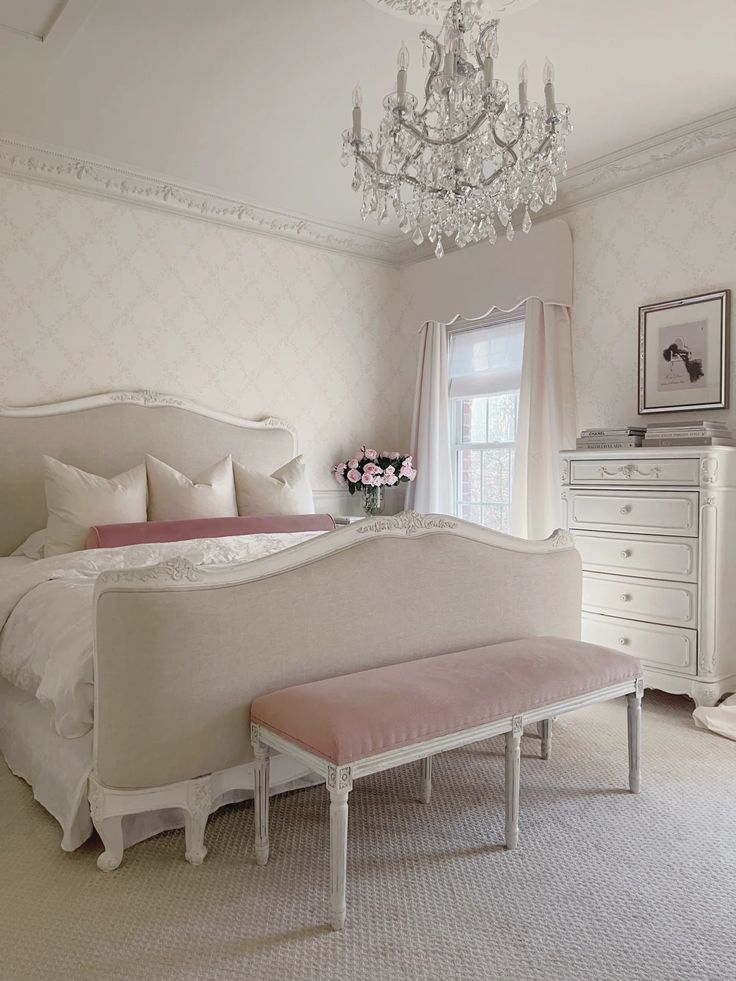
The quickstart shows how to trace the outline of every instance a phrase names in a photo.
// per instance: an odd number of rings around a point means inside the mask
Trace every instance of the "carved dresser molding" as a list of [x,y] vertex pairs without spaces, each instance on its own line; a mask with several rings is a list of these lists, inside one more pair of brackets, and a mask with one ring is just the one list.
[[563,525],[570,530],[582,557],[584,574],[582,636],[587,641],[626,650],[644,662],[646,683],[649,687],[691,696],[698,705],[714,705],[723,695],[736,689],[736,447],[692,447],[563,452],[561,465]]

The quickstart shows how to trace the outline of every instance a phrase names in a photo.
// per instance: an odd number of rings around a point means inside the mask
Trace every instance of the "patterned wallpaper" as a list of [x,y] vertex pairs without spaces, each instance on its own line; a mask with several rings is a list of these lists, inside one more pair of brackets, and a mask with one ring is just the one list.
[[281,416],[296,426],[316,489],[335,488],[328,466],[364,441],[403,449],[416,360],[405,355],[407,338],[398,331],[398,272],[386,266],[238,230],[33,183],[2,178],[0,190],[0,404],[26,404],[54,401],[115,389],[146,388],[183,395],[210,406],[246,417]]
[[[667,415],[637,416],[638,308],[642,304],[730,287],[736,307],[736,154],[732,153],[665,175],[573,208],[566,216],[573,232],[575,264],[573,320],[574,355],[580,427],[623,425],[639,419],[668,419]],[[732,344],[731,410],[710,413],[736,430],[736,344]],[[668,415],[672,421],[702,416],[696,412]]]

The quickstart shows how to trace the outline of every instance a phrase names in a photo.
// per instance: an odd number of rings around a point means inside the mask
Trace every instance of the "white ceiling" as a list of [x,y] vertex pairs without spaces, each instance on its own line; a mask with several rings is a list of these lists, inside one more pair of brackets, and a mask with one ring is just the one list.
[[[362,0],[71,0],[48,35],[63,34],[64,17],[79,21],[63,45],[39,44],[0,28],[0,132],[116,163],[271,209],[300,214],[327,222],[361,226],[357,199],[350,189],[350,174],[339,166],[340,132],[349,125],[352,87],[359,78],[364,91],[364,124],[374,129],[379,119],[380,99],[394,86],[396,53],[403,39],[411,49],[410,88],[419,90],[422,75],[417,25],[394,18]],[[514,83],[519,62],[526,57],[540,97],[542,67],[547,54],[556,64],[558,98],[573,105],[575,131],[569,145],[572,166],[736,105],[736,0],[585,0],[541,0],[501,21],[499,75]],[[42,0],[0,0],[0,25],[17,16],[53,16],[56,4]]]

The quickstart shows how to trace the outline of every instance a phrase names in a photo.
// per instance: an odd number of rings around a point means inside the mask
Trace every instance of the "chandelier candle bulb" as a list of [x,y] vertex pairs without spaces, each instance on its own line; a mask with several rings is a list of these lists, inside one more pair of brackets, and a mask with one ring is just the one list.
[[410,57],[408,49],[403,42],[397,57],[397,67],[398,71],[397,78],[397,94],[398,98],[402,103],[406,94],[407,88],[407,74],[410,62]]
[[362,131],[362,91],[359,84],[353,89],[353,135],[354,139],[359,141],[361,139]]
[[548,116],[555,115],[556,111],[554,92],[554,67],[548,58],[545,64],[543,76],[544,82],[544,89],[546,104],[546,108]]
[[521,64],[519,70],[519,104],[521,112],[526,112],[528,109],[528,65],[525,59]]
[[493,72],[494,68],[493,63],[493,59],[489,54],[484,61],[483,70],[485,83],[487,87],[491,86],[493,79]]

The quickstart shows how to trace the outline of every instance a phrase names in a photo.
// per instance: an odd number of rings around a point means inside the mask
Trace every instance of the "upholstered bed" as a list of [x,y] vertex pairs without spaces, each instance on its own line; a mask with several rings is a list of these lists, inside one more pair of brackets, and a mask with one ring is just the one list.
[[[27,536],[43,527],[45,518],[41,455],[46,453],[106,477],[136,464],[144,453],[158,454],[190,474],[228,453],[267,474],[295,455],[294,432],[273,418],[257,424],[198,409],[181,399],[131,392],[44,408],[0,411],[0,445],[5,465],[0,475],[0,559],[0,747],[10,768],[33,785],[35,796],[61,822],[64,849],[75,849],[92,831],[90,808],[106,848],[100,867],[116,868],[125,846],[167,827],[186,826],[188,858],[195,862],[203,858],[202,835],[207,815],[220,804],[252,795],[253,771],[248,722],[250,701],[271,690],[361,669],[533,635],[579,636],[580,561],[567,536],[559,533],[543,543],[515,540],[449,517],[408,514],[364,521],[334,532],[208,539],[77,552],[50,560],[7,557]],[[57,670],[30,696],[13,673],[26,643],[35,645],[35,657],[56,662]],[[274,793],[312,781],[312,775],[281,757],[271,767]],[[93,662],[68,643],[61,658],[56,639],[73,623],[79,638],[94,637]]]

